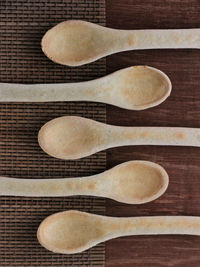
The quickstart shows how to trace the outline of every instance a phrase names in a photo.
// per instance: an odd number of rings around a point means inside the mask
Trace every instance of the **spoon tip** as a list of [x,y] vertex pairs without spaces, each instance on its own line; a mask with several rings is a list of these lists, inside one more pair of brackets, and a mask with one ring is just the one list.
[[[146,88],[149,88],[149,92],[145,90],[144,93],[144,97],[146,97],[146,103],[140,103],[134,107],[134,110],[138,111],[147,109],[158,106],[159,105],[165,101],[170,95],[172,90],[172,84],[170,78],[162,71],[156,68],[144,65],[145,66],[140,65],[142,66],[135,66],[140,68],[141,73],[143,72],[142,84],[141,89],[142,90],[144,84],[146,84]],[[155,88],[151,89],[151,86]],[[138,95],[141,96],[141,93]]]
[[[95,33],[97,28],[101,29],[104,27],[93,23],[82,20],[68,20],[59,23],[47,31],[42,38],[41,42],[41,46],[42,50],[47,57],[54,62],[59,64],[68,66],[73,67],[79,66],[93,62],[101,57],[96,51],[96,45],[94,48],[91,44],[90,39],[93,38],[93,41],[99,35]],[[94,53],[91,52],[94,50]]]
[[[92,237],[99,239],[102,234],[101,227],[98,227],[98,222],[101,216],[84,212],[81,212],[77,210],[69,210],[55,213],[45,218],[40,224],[37,231],[37,238],[40,245],[50,251],[56,253],[69,254],[73,254],[82,252],[97,244],[99,242],[91,239],[91,234],[95,236]],[[90,232],[92,228],[92,234]]]
[[104,124],[90,119],[76,116],[63,116],[51,120],[44,124],[41,128],[38,133],[38,142],[43,151],[49,155],[59,159],[70,160],[74,160],[82,158],[90,155],[94,153],[98,152],[97,140],[100,135],[99,131],[104,125]]
[[[109,197],[114,199],[114,200],[128,204],[142,204],[150,202],[158,198],[166,192],[169,182],[169,177],[165,169],[160,165],[154,162],[138,160],[129,161],[116,166],[111,171],[113,178],[113,189]],[[113,194],[113,197],[110,196]]]
[[140,161],[143,163],[150,166],[151,167],[156,169],[158,173],[158,183],[156,188],[154,188],[154,191],[153,191],[151,196],[147,196],[146,198],[139,200],[137,204],[144,204],[155,200],[162,196],[166,191],[168,187],[169,183],[169,177],[167,171],[160,165],[156,163],[148,161]]

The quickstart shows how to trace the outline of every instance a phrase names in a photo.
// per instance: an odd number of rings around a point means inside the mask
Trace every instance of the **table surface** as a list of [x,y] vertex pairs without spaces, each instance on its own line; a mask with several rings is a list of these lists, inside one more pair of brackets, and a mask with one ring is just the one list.
[[[131,51],[117,54],[107,57],[107,72],[110,73],[116,70],[133,65],[147,65],[155,67],[165,72],[171,79],[173,86],[172,94],[166,101],[159,106],[148,110],[137,112],[125,110],[111,106],[107,106],[107,122],[112,124],[128,126],[155,126],[200,127],[200,50],[184,50],[157,50]],[[107,200],[107,215],[116,216],[173,215],[191,215],[200,216],[200,149],[189,147],[140,146],[136,147],[124,147],[107,150],[107,168],[129,160],[150,160],[160,164],[169,172],[170,182],[168,190],[162,197],[152,203],[140,205],[127,205]],[[186,267],[190,266],[195,267],[200,267],[200,238],[193,236],[140,236],[136,237],[124,237],[106,242],[106,267],[116,266],[153,267],[167,266]],[[159,0],[106,0],[107,8],[106,14],[107,18],[107,26],[122,29],[195,28],[200,27],[200,0],[171,0],[167,1]]]

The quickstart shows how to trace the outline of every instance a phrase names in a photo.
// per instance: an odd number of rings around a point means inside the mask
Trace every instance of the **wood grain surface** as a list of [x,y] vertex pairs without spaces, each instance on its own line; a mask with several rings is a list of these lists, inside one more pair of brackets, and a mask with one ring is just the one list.
[[[173,87],[171,96],[160,106],[141,112],[128,111],[112,106],[107,106],[107,122],[111,124],[130,126],[169,126],[200,127],[200,50],[146,50],[126,52],[113,55],[107,58],[107,72],[110,73],[116,70],[133,65],[149,65],[158,68],[167,73],[172,81]],[[107,162],[108,168],[128,160],[150,160],[160,164],[168,171],[170,178],[170,185],[164,196],[151,203],[137,206],[121,204],[113,201],[107,201],[107,215],[116,216],[170,215],[191,215],[200,216],[200,149],[189,147],[141,146],[137,147],[124,147],[107,150]],[[187,267],[200,267],[200,237],[190,236],[139,236],[119,238],[106,243],[106,267],[115,267],[159,267],[164,266]],[[200,27],[200,1],[196,0],[148,0],[144,1],[138,0],[107,0],[107,26],[122,29],[191,28]]]

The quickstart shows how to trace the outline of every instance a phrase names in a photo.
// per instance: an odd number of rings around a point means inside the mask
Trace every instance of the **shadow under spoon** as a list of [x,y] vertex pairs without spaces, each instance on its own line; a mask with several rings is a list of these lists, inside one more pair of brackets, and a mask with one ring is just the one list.
[[72,210],[61,212],[52,215],[43,220],[38,229],[37,234],[38,240],[41,245],[52,252],[67,254],[80,253],[102,242],[122,236],[139,235],[159,235],[163,234],[200,235],[200,217],[186,216],[165,216],[143,217],[135,217],[123,218],[103,216]]
[[46,32],[42,39],[41,45],[44,52],[48,58],[57,63],[70,66],[77,66],[87,64],[106,56],[116,53],[129,50],[146,49],[161,49],[168,48],[166,49],[177,48],[200,48],[200,29],[178,29],[162,30],[164,29],[156,30],[122,30],[112,29],[88,22],[79,20],[69,20],[58,24]]
[[41,148],[48,154],[54,157],[62,159],[79,159],[109,148],[130,145],[159,145],[182,146],[193,146],[200,147],[200,128],[166,127],[127,127],[115,126],[106,124],[86,118],[73,116],[64,116],[62,117],[56,118],[48,122],[41,127],[38,136],[38,141]]
[[123,108],[133,110],[143,110],[160,104],[170,95],[172,86],[168,76],[159,70],[148,66],[136,66],[122,69],[104,77],[94,80],[84,82],[72,83],[48,84],[18,84],[0,83],[0,102],[45,102],[68,101],[89,101],[100,102],[114,105]]
[[146,161],[130,161],[121,164],[111,169],[99,174],[88,177],[76,178],[50,179],[23,179],[0,177],[0,195],[24,196],[39,197],[55,197],[62,196],[85,195],[104,197],[113,199],[117,201],[129,204],[139,204],[148,202],[154,200],[162,195],[167,190],[169,179],[167,173],[160,165]]

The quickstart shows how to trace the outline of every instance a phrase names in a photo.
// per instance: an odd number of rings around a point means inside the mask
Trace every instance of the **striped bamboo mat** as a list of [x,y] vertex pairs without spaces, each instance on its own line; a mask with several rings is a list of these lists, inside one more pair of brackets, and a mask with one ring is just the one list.
[[[75,82],[97,78],[105,74],[105,59],[101,60],[92,64],[76,68],[71,68],[53,63],[45,57],[40,48],[40,41],[47,29],[64,20],[71,19],[82,19],[104,25],[105,21],[105,0],[90,0],[86,1],[78,0],[0,0],[0,81],[16,83],[46,83]],[[104,122],[106,118],[105,105],[90,103],[61,103],[0,103],[0,175],[24,178],[50,178],[71,177],[91,175],[105,170],[106,162],[105,151],[77,161],[65,161],[52,158],[43,153],[37,144],[37,132],[42,125],[49,120],[59,116],[68,115],[77,115],[95,119]],[[69,255],[54,254],[46,250],[39,245],[36,238],[36,231],[39,224],[46,216],[59,211],[70,209],[76,209],[100,214],[104,214],[104,200],[90,197],[50,198],[32,198],[6,197],[0,196],[0,266],[55,266],[104,266],[104,244],[97,246],[81,254]]]

